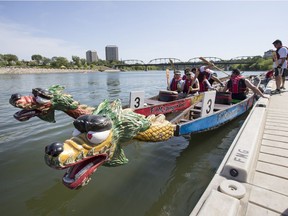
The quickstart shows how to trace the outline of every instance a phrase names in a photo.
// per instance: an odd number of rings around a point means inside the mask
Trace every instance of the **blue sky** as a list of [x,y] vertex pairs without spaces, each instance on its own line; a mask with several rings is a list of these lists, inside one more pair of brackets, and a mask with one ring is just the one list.
[[276,39],[281,39],[283,43],[288,45],[288,2],[281,1],[160,1],[46,1],[0,1],[0,54],[15,54],[21,59],[30,60],[33,54],[38,54],[50,58],[54,56],[63,56],[70,60],[73,54],[85,59],[86,50],[96,50],[100,59],[105,59],[105,45],[116,45],[119,49],[119,58],[123,60],[132,59],[138,59],[147,63],[152,59],[164,57],[173,57],[185,61],[198,56],[212,56],[229,59],[239,56],[246,56],[263,55],[265,51],[273,48],[272,42]]

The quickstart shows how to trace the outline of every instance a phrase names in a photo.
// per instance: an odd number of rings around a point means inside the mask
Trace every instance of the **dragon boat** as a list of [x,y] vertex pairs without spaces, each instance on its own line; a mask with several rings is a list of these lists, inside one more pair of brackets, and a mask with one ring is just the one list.
[[75,119],[73,122],[74,130],[71,138],[69,138],[62,142],[55,142],[50,144],[45,147],[45,161],[48,166],[60,170],[67,169],[62,179],[64,185],[71,189],[77,189],[87,184],[90,180],[92,175],[101,165],[106,166],[116,166],[126,164],[128,161],[122,148],[122,143],[127,140],[136,139],[155,142],[168,140],[173,136],[199,132],[210,130],[230,121],[248,110],[253,104],[256,99],[254,94],[250,93],[246,100],[232,104],[227,104],[227,95],[216,98],[214,107],[208,101],[208,108],[213,111],[204,117],[199,115],[199,110],[203,110],[205,103],[206,94],[200,94],[190,98],[185,98],[190,100],[190,106],[175,112],[162,113],[158,115],[153,114],[148,116],[140,114],[131,109],[124,109],[119,99],[112,102],[105,100],[96,107],[92,107],[81,104],[73,99],[71,95],[63,93],[64,87],[55,85],[46,90],[41,88],[33,88],[32,95],[24,96],[17,94],[13,94],[9,101],[12,106],[22,109],[14,114],[15,119],[22,121],[26,121],[34,117],[38,117],[42,120],[49,122],[55,122],[55,110],[60,110]]
[[[225,92],[220,92],[210,91],[205,94],[202,101],[194,104],[172,119],[167,116],[166,117],[171,123],[176,125],[174,133],[174,136],[179,136],[187,134],[191,134],[203,132],[215,129],[225,124],[243,114],[249,110],[253,106],[255,102],[258,98],[250,89],[245,100],[235,100],[231,98],[231,93]],[[261,82],[261,78],[257,76],[252,76],[248,78],[255,86],[259,87]]]
[[40,88],[33,88],[32,95],[22,96],[19,94],[13,94],[9,101],[12,106],[23,109],[14,114],[15,119],[22,121],[26,121],[34,117],[38,117],[42,120],[49,122],[56,122],[55,117],[55,110],[60,110],[75,119],[73,123],[74,129],[72,137],[62,142],[55,142],[50,144],[45,147],[45,161],[48,166],[57,169],[66,169],[66,172],[62,179],[64,185],[71,189],[79,188],[87,184],[90,180],[92,175],[101,165],[108,166],[116,166],[126,164],[128,161],[122,148],[122,143],[127,140],[136,139],[155,142],[167,140],[173,136],[174,130],[174,125],[167,121],[163,114],[146,116],[137,113],[130,109],[123,109],[120,99],[110,102],[106,99],[96,107],[92,107],[81,104],[73,99],[71,95],[63,93],[64,87],[57,85],[53,85],[47,90]]

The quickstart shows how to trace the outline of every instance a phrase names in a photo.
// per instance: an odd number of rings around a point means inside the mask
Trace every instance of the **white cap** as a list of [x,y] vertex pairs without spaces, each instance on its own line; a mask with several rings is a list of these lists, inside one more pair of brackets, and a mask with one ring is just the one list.
[[199,70],[201,71],[199,72],[204,72],[205,70],[205,66],[201,66]]

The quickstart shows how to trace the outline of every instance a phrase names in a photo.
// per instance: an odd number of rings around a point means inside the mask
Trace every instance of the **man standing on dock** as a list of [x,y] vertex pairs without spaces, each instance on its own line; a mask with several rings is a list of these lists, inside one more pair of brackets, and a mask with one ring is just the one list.
[[280,93],[280,89],[285,89],[284,85],[285,83],[285,78],[287,71],[287,57],[288,51],[286,47],[282,46],[282,42],[280,40],[276,40],[272,43],[276,49],[276,64],[276,68],[274,68],[275,72],[276,88],[276,90],[272,93]]

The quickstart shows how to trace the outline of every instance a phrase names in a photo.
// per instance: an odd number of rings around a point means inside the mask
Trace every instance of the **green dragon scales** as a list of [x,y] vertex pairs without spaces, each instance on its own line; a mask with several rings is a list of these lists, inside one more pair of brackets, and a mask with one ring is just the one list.
[[62,179],[63,183],[69,188],[73,189],[78,188],[87,184],[91,178],[91,176],[101,165],[110,166],[116,166],[124,164],[128,162],[121,145],[125,140],[138,139],[148,141],[162,141],[167,140],[173,136],[174,129],[172,124],[166,120],[164,115],[153,115],[146,117],[142,115],[135,113],[130,109],[122,109],[121,101],[119,99],[112,102],[105,100],[96,107],[90,107],[86,105],[82,105],[73,99],[71,95],[65,94],[62,92],[64,88],[62,86],[54,85],[47,90],[36,88],[32,90],[32,95],[28,96],[22,96],[19,94],[13,94],[10,99],[10,104],[22,110],[14,114],[15,118],[20,121],[26,121],[31,118],[36,116],[45,121],[51,122],[55,122],[55,110],[60,110],[75,118],[73,124],[75,128],[72,137],[63,142],[55,142],[45,147],[45,161],[48,166],[57,169],[66,169],[66,172]]

